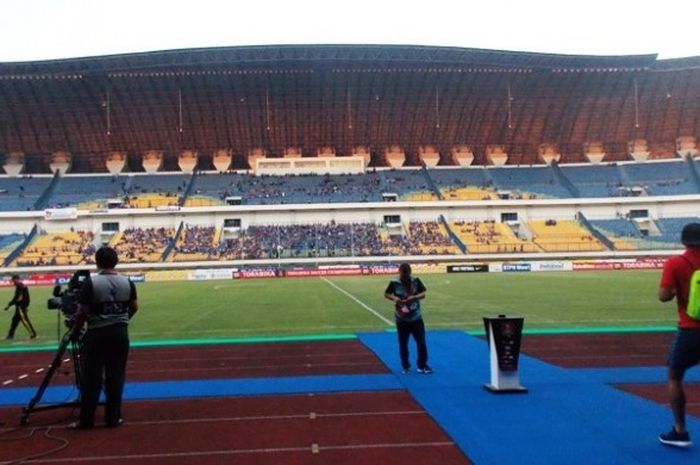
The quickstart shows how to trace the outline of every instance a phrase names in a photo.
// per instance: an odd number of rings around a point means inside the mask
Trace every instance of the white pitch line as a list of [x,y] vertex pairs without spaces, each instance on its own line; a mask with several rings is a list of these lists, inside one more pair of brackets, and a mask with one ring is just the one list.
[[350,298],[364,308],[381,320],[388,325],[393,326],[394,324],[393,322],[386,318],[350,293],[340,287],[331,281],[325,278],[321,278],[322,280]]
[[2,383],[5,386],[10,384],[13,383],[14,380],[10,379],[11,380],[7,380]]

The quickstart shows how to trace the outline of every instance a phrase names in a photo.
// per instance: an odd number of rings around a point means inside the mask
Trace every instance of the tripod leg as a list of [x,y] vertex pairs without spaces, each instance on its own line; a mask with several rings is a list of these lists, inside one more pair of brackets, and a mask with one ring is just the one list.
[[27,424],[29,415],[36,410],[36,406],[40,401],[44,393],[57,369],[61,366],[63,356],[70,342],[70,331],[63,336],[53,360],[36,393],[34,396],[23,410],[23,413],[20,421],[23,426]]

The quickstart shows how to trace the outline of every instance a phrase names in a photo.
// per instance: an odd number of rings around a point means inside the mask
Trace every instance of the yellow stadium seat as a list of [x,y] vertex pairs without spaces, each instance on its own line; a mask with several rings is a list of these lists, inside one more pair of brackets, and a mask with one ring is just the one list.
[[584,228],[574,221],[564,220],[533,220],[526,224],[534,236],[534,240],[545,252],[595,251],[602,251],[606,248]]
[[508,225],[491,221],[456,221],[451,223],[451,229],[466,246],[469,253],[481,254],[488,253],[528,253],[541,251],[538,247],[530,241],[518,239]]

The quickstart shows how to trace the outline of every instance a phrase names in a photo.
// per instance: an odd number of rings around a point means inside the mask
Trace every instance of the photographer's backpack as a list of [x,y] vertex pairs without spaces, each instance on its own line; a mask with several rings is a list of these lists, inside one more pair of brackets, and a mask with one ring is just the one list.
[[692,319],[700,320],[700,268],[695,268],[691,262],[686,257],[682,256],[694,271],[693,271],[689,285],[689,292],[686,312]]

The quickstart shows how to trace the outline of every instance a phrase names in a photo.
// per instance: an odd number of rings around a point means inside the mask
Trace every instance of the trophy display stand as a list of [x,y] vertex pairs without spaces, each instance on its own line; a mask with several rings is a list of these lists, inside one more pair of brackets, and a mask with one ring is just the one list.
[[524,318],[517,316],[498,315],[483,318],[489,345],[490,369],[490,383],[483,387],[493,393],[526,393],[527,389],[520,384],[518,365]]

